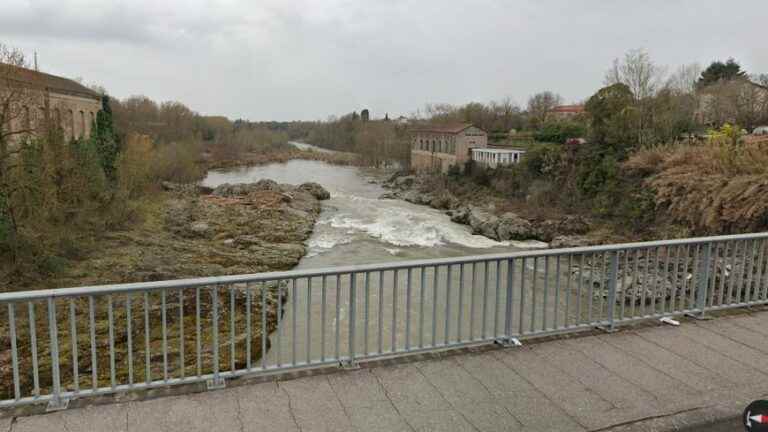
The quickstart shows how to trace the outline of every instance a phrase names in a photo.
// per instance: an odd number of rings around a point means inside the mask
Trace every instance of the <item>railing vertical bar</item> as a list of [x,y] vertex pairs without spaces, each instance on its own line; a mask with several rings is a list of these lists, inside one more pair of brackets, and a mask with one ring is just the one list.
[[[665,253],[663,279],[661,279],[665,282],[669,280],[669,275],[670,253],[670,246],[665,246]],[[661,299],[662,303],[661,312],[666,313],[671,312],[671,308],[668,307],[667,300],[667,295],[665,292]],[[669,293],[670,297],[671,299],[671,293]]]
[[[764,267],[761,273],[761,282],[759,286],[761,300],[768,300],[768,284],[765,283],[768,278],[768,255],[763,258],[767,260],[764,263]],[[765,240],[762,241],[764,250],[767,245]],[[763,276],[764,273],[767,276]]]
[[267,325],[267,289],[268,287],[265,282],[260,282],[261,306],[261,346],[260,361],[262,370],[266,369],[267,365],[267,340],[269,331]]
[[718,305],[723,305],[723,301],[725,300],[725,292],[726,286],[725,284],[726,276],[731,274],[727,267],[727,262],[728,252],[731,247],[731,242],[724,242],[722,250],[722,259],[718,260],[719,264],[720,276],[720,285],[718,297]]
[[472,264],[471,282],[470,299],[470,317],[469,340],[471,341],[475,339],[475,334],[474,330],[475,326],[475,311],[476,284],[477,274],[476,269],[477,265],[474,261]]
[[291,340],[292,338],[291,355],[292,365],[296,366],[297,360],[297,326],[298,304],[298,292],[296,283],[297,279],[293,278],[291,281],[291,298],[292,302],[291,313]]
[[566,291],[566,298],[565,311],[564,324],[567,329],[570,325],[571,302],[571,298],[573,295],[572,290],[573,268],[573,254],[568,254],[567,268]]
[[116,379],[115,354],[114,327],[113,296],[108,294],[107,298],[108,302],[108,340],[109,346],[110,368],[110,378],[111,386],[113,389],[117,386]]
[[714,306],[715,296],[715,292],[717,288],[717,271],[720,253],[720,251],[726,244],[719,242],[712,242],[710,248],[710,262],[707,263],[708,267],[708,283],[712,285],[707,287],[708,291],[708,302],[710,307]]
[[17,401],[21,399],[19,371],[18,359],[17,342],[14,303],[8,303],[7,306],[8,310],[9,334],[11,349],[12,368],[14,392],[14,400]]
[[15,307],[14,303],[7,303],[8,310],[11,350],[11,355],[13,376],[14,396],[14,400],[18,401],[21,397],[19,370],[17,342],[16,326],[15,315]]
[[321,279],[321,351],[320,356],[321,362],[325,362],[326,344],[326,330],[327,326],[326,322],[327,320],[326,316],[327,296],[327,276],[323,275]]
[[746,286],[745,301],[749,303],[752,299],[752,290],[753,274],[755,270],[755,251],[756,241],[752,241],[750,245],[747,270],[748,274]]
[[162,344],[163,366],[163,379],[167,382],[169,378],[168,369],[167,327],[167,290],[163,289],[161,292],[161,316],[162,322],[161,326],[162,334]]
[[692,309],[696,307],[695,297],[697,294],[697,288],[696,284],[698,283],[700,270],[699,264],[701,246],[697,244],[695,247],[695,253],[692,264],[692,276],[690,280],[691,284],[692,284],[690,292],[691,291],[689,299],[689,309]]
[[494,338],[499,336],[498,328],[499,316],[499,308],[502,304],[500,300],[501,292],[501,288],[500,281],[501,279],[500,262],[498,259],[495,266],[496,272],[496,288],[494,310],[494,317],[493,334]]
[[513,319],[514,284],[514,273],[515,259],[507,259],[507,272],[505,308],[505,317],[504,336],[508,339],[512,337],[513,333],[512,327]]
[[52,400],[55,402],[59,402],[61,398],[61,388],[59,355],[58,336],[58,325],[57,320],[55,299],[52,297],[48,297],[47,301],[48,305],[48,318],[50,351],[53,389],[52,396]]
[[735,285],[736,273],[736,260],[739,243],[740,242],[734,241],[732,247],[730,259],[729,283],[727,295],[727,304],[731,304]]
[[[132,386],[134,384],[133,361],[132,325],[132,302],[131,300],[132,294],[127,292],[125,301],[126,315],[126,325],[127,347],[128,378],[128,384]],[[76,353],[76,346],[73,344],[73,353]],[[74,313],[72,315],[74,318]]]
[[36,329],[35,306],[33,302],[28,302],[28,310],[29,322],[30,336],[32,360],[33,372],[33,395],[39,397],[40,395],[39,373],[38,362],[38,354]]
[[96,345],[95,315],[95,304],[93,296],[88,296],[89,304],[89,329],[91,353],[91,363],[92,385],[92,389],[95,390],[98,388],[98,367]]
[[432,314],[432,338],[431,345],[432,347],[436,346],[437,328],[437,308],[439,272],[439,266],[434,266],[433,283]]
[[425,267],[420,267],[420,293],[419,316],[419,347],[423,349],[424,325],[424,313],[425,291],[426,278]]
[[[406,279],[407,277],[406,286],[406,305],[405,342],[405,350],[408,351],[410,350],[411,337],[411,314],[412,280],[412,269],[410,266],[407,270]],[[368,317],[366,312],[366,331],[367,329],[368,321]],[[367,346],[367,337],[366,339],[366,348]],[[367,277],[366,279],[366,285],[367,283]]]
[[619,256],[619,251],[615,251],[611,253],[608,286],[607,308],[606,312],[608,326],[610,330],[614,330],[615,320],[615,314],[616,294],[618,278]]
[[313,303],[312,296],[312,278],[307,276],[306,281],[307,285],[306,296],[306,340],[305,344],[306,356],[306,363],[310,364],[311,362],[311,308]]
[[245,290],[246,298],[246,345],[246,369],[250,371],[252,368],[252,321],[252,287],[250,283],[248,283]]
[[335,359],[340,361],[340,329],[341,325],[340,318],[341,294],[341,275],[337,273],[336,278],[336,286],[335,299],[336,303],[335,316]]
[[[151,362],[150,364],[151,357],[150,348],[149,305],[149,295],[147,291],[144,291],[143,293],[144,311],[144,339],[145,345],[144,349],[145,357],[145,382],[148,384],[152,382],[151,371]],[[198,351],[198,357],[199,355],[199,349]]]
[[354,366],[356,355],[355,337],[356,333],[356,306],[357,302],[356,298],[357,284],[357,273],[349,273],[349,283],[350,287],[349,294],[349,305],[348,309],[349,313],[348,324],[348,350],[349,364]]
[[651,315],[658,313],[657,309],[658,305],[657,298],[660,294],[660,290],[664,289],[663,285],[660,287],[656,282],[660,280],[659,277],[660,272],[659,268],[661,247],[657,247],[653,249],[655,249],[653,269],[654,273],[652,288],[651,311]]
[[219,341],[219,308],[218,293],[219,287],[218,285],[214,285],[211,292],[212,312],[212,339],[213,361],[213,379],[214,383],[218,383],[220,379],[220,364]]
[[606,260],[606,253],[602,252],[600,257],[601,269],[599,274],[602,279],[599,284],[602,291],[599,296],[598,307],[598,315],[597,320],[598,322],[603,321],[604,317],[605,317],[604,312],[604,296],[606,285],[605,277],[609,274],[607,273]]
[[384,305],[383,299],[384,295],[384,274],[381,270],[378,273],[378,308],[377,319],[378,323],[377,334],[377,346],[379,354],[383,353],[383,327]]
[[677,312],[678,308],[678,293],[681,289],[680,278],[680,258],[682,246],[678,245],[676,248],[674,266],[672,284],[673,282],[673,291],[671,301],[671,312]]
[[462,324],[464,312],[463,308],[464,306],[464,276],[465,278],[464,270],[465,264],[460,262],[459,267],[459,291],[458,304],[457,327],[457,341],[462,343],[463,339],[463,331]]
[[631,302],[632,300],[632,318],[637,317],[638,292],[639,278],[639,273],[640,249],[635,249],[633,256],[634,257],[632,277],[632,286],[633,288]]
[[596,267],[596,257],[597,253],[592,253],[590,256],[590,274],[588,292],[588,301],[587,322],[592,325],[593,322],[593,303],[595,279]]
[[201,291],[200,287],[195,287],[195,310],[196,314],[195,318],[196,340],[195,338],[196,346],[196,370],[197,376],[201,376],[202,372],[201,333],[201,306],[200,301],[201,295]]
[[554,330],[559,328],[559,306],[560,302],[561,280],[561,255],[554,256],[556,260],[555,269],[556,276],[555,283],[555,298],[553,326]]
[[763,300],[762,296],[763,274],[765,270],[765,241],[760,240],[759,244],[759,248],[758,265],[756,278],[755,285],[755,300]]
[[520,277],[520,285],[521,289],[519,313],[519,324],[518,332],[521,336],[525,333],[524,328],[525,302],[525,287],[526,277],[525,279],[527,259],[524,256],[522,259]]
[[533,270],[531,274],[532,281],[531,288],[532,291],[531,296],[532,305],[531,306],[531,316],[529,329],[531,333],[535,332],[536,311],[537,303],[537,296],[538,280],[537,276],[539,265],[539,258],[538,256],[534,258]]
[[228,286],[230,297],[230,365],[230,370],[234,372],[236,369],[236,325],[235,290],[232,286]]
[[[369,353],[369,335],[370,313],[370,272],[366,272],[364,278],[364,293],[365,297],[364,302],[364,314],[365,318],[364,320],[365,324],[364,331],[364,354],[366,357]],[[410,294],[410,281],[409,279],[408,288]],[[409,269],[409,278],[410,276],[410,267]]]
[[[74,299],[70,299],[69,304],[70,337],[72,356],[72,370],[73,386],[75,394],[79,392],[79,370],[78,347],[78,340],[76,324],[76,309]],[[129,357],[130,355],[130,331],[129,333]],[[130,367],[129,363],[129,376],[132,376]],[[127,297],[131,297],[129,293]]]
[[183,288],[178,290],[179,308],[179,360],[180,378],[186,378],[185,363],[185,348],[184,343],[185,333],[184,310],[184,292]]
[[276,331],[277,335],[275,356],[276,360],[276,366],[279,367],[282,365],[282,333],[284,325],[283,324],[282,310],[283,298],[282,281],[277,279],[276,283],[277,289],[277,298],[276,311],[277,327]]
[[[448,345],[450,338],[451,301],[452,271],[452,265],[447,265],[446,288],[446,301],[445,314],[444,337],[444,344]],[[497,296],[498,299],[498,293]]]
[[547,330],[547,322],[548,302],[549,280],[549,275],[550,257],[546,256],[544,260],[544,287],[542,307],[542,331]]
[[394,352],[397,350],[396,336],[397,332],[397,310],[398,306],[397,301],[397,297],[399,285],[399,270],[395,269],[393,275],[393,285],[392,308],[392,313],[391,336],[391,351]]
[[489,262],[484,260],[483,265],[483,299],[481,317],[482,320],[481,325],[481,337],[484,341],[487,336],[487,320],[488,316],[487,311],[488,307],[488,303],[489,267]]
[[742,264],[741,269],[738,286],[738,294],[737,303],[741,303],[744,292],[744,282],[747,275],[747,259],[748,251],[747,244],[750,244],[750,248],[752,243],[748,240],[744,240],[744,243],[742,257]]
[[[623,270],[624,271],[620,272],[621,278],[621,290],[622,292],[620,302],[620,319],[624,320],[625,314],[625,307],[627,299],[627,290],[628,288],[626,282],[627,274],[629,270],[629,258],[630,250],[624,250],[623,253],[624,259],[624,263]],[[617,285],[618,288],[618,282]]]

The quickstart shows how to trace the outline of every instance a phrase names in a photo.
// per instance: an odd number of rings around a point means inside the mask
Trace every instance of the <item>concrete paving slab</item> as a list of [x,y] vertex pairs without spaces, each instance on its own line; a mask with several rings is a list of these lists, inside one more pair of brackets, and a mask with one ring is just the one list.
[[169,432],[204,432],[214,430],[241,430],[242,422],[239,416],[237,404],[231,393],[227,391],[215,391],[204,393],[162,398],[138,402],[128,403],[128,431],[144,432],[148,431]]
[[631,411],[634,416],[647,416],[659,411],[661,406],[653,395],[619,376],[591,359],[583,353],[573,349],[562,341],[552,341],[554,342],[534,346],[533,350],[544,358],[575,379],[610,402],[618,409]]
[[446,401],[442,396],[426,379],[414,363],[384,368],[376,368],[371,371],[378,379],[389,397],[399,410],[433,411],[446,410]]
[[376,405],[369,407],[357,407],[349,411],[350,420],[352,424],[357,431],[366,432],[410,432],[414,430],[394,409],[385,405]]
[[652,328],[637,333],[641,338],[674,352],[707,369],[721,375],[733,383],[739,385],[749,384],[764,379],[765,375],[750,367],[746,366],[711,348],[695,340],[685,336],[683,332],[679,332],[680,327],[672,328]]
[[[64,430],[68,431],[121,432],[128,432],[128,404],[115,404],[113,405],[89,406],[85,408],[28,417],[18,417],[13,425],[13,431],[47,431]],[[2,427],[4,422],[0,421],[0,431],[5,432],[11,430],[10,418],[6,427]]]
[[573,418],[589,429],[599,429],[622,421],[621,416],[617,416],[616,407],[598,394],[567,374],[561,371],[536,353],[529,347],[524,346],[517,349],[501,351],[494,353],[501,362],[529,382],[541,392],[545,394]]
[[463,368],[475,379],[482,384],[497,402],[504,407],[527,429],[547,431],[559,430],[576,431],[585,430],[575,419],[570,416],[560,407],[515,372],[508,368],[493,355],[488,353],[480,355],[473,355],[456,357],[456,363]]
[[616,347],[655,369],[663,371],[668,375],[699,391],[705,392],[723,388],[735,387],[733,383],[715,372],[708,370],[673,352],[639,337],[634,332],[623,332],[614,334],[597,336],[599,339],[609,345]]
[[763,313],[759,313],[743,316],[733,317],[733,323],[750,329],[756,332],[768,335],[768,313],[764,312]]
[[684,381],[673,378],[664,371],[649,366],[640,360],[614,346],[608,344],[597,337],[588,337],[571,340],[564,341],[568,347],[581,352],[600,365],[633,385],[646,391],[667,409],[677,410],[696,406],[696,402],[691,399],[698,393],[695,389],[687,385]]
[[305,432],[312,431],[350,431],[354,429],[342,405],[325,375],[318,375],[289,381],[279,382],[279,387],[285,391],[288,396],[289,407],[301,431]]
[[764,354],[768,354],[768,346],[766,342],[768,335],[739,325],[732,319],[723,319],[719,320],[703,321],[696,324],[699,326],[713,332],[750,347]]
[[711,331],[698,325],[684,326],[680,328],[680,333],[685,336],[693,340],[714,350],[752,370],[756,370],[763,373],[763,381],[768,381],[768,362],[765,361],[766,355],[762,352],[719,333]]
[[244,426],[244,432],[277,431],[293,432],[300,430],[292,414],[287,394],[274,381],[258,384],[241,386],[226,390],[232,393],[232,397],[239,405],[240,417]]
[[0,418],[0,432],[10,432],[13,423],[15,419],[11,417],[7,417],[5,418]]
[[391,404],[388,399],[376,376],[372,373],[371,369],[364,368],[359,370],[347,371],[340,373],[328,375],[328,379],[332,387],[343,405],[348,408],[372,408],[382,404]]

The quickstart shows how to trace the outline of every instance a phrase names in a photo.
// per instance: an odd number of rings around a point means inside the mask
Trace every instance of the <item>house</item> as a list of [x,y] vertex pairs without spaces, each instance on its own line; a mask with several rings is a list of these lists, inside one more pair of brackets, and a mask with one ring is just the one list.
[[417,171],[424,171],[447,172],[450,167],[454,165],[461,167],[471,158],[470,150],[476,148],[484,148],[488,146],[488,137],[485,131],[471,124],[463,123],[464,124],[432,125],[411,130],[411,167]]
[[471,151],[471,156],[472,160],[479,164],[492,168],[519,163],[525,153],[525,150],[516,148],[473,148]]
[[552,117],[561,120],[568,119],[582,114],[586,111],[584,105],[562,105],[554,107],[549,113]]
[[24,68],[4,64],[0,66],[0,102],[9,102],[10,109],[5,115],[5,123],[12,134],[10,138],[11,142],[17,142],[25,136],[43,134],[50,124],[61,128],[66,139],[89,137],[98,112],[102,108],[101,95],[74,81],[69,79]]
[[718,81],[698,90],[697,94],[698,104],[694,117],[697,122],[714,127],[718,127],[725,123],[738,124],[749,129],[760,126],[767,120],[766,115],[768,111],[768,87],[753,82],[745,78]]

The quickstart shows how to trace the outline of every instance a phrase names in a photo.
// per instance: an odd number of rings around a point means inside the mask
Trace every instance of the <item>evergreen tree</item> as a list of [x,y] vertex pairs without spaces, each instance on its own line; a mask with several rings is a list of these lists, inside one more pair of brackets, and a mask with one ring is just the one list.
[[95,123],[92,128],[91,140],[99,158],[101,166],[107,179],[111,182],[114,182],[116,178],[116,162],[120,148],[118,137],[114,129],[112,112],[108,95],[102,96],[102,110],[98,112]]
[[742,78],[746,77],[746,72],[742,70],[740,65],[732,58],[729,58],[726,62],[718,61],[712,62],[702,73],[697,83],[698,88],[703,88],[709,85],[722,81],[728,81],[737,78]]

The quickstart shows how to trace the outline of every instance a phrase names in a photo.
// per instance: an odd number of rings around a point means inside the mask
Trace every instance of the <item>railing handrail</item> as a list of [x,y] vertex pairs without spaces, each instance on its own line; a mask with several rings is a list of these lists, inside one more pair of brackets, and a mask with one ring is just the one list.
[[478,262],[575,254],[594,252],[608,252],[629,250],[652,247],[701,244],[701,243],[759,239],[768,238],[768,232],[755,233],[637,242],[555,249],[526,250],[499,254],[489,254],[417,260],[409,260],[370,264],[304,269],[274,272],[168,280],[162,281],[99,285],[37,290],[19,291],[0,293],[0,302],[4,303],[46,299],[122,293],[157,290],[273,281],[354,273],[361,273],[423,267],[465,264]]

